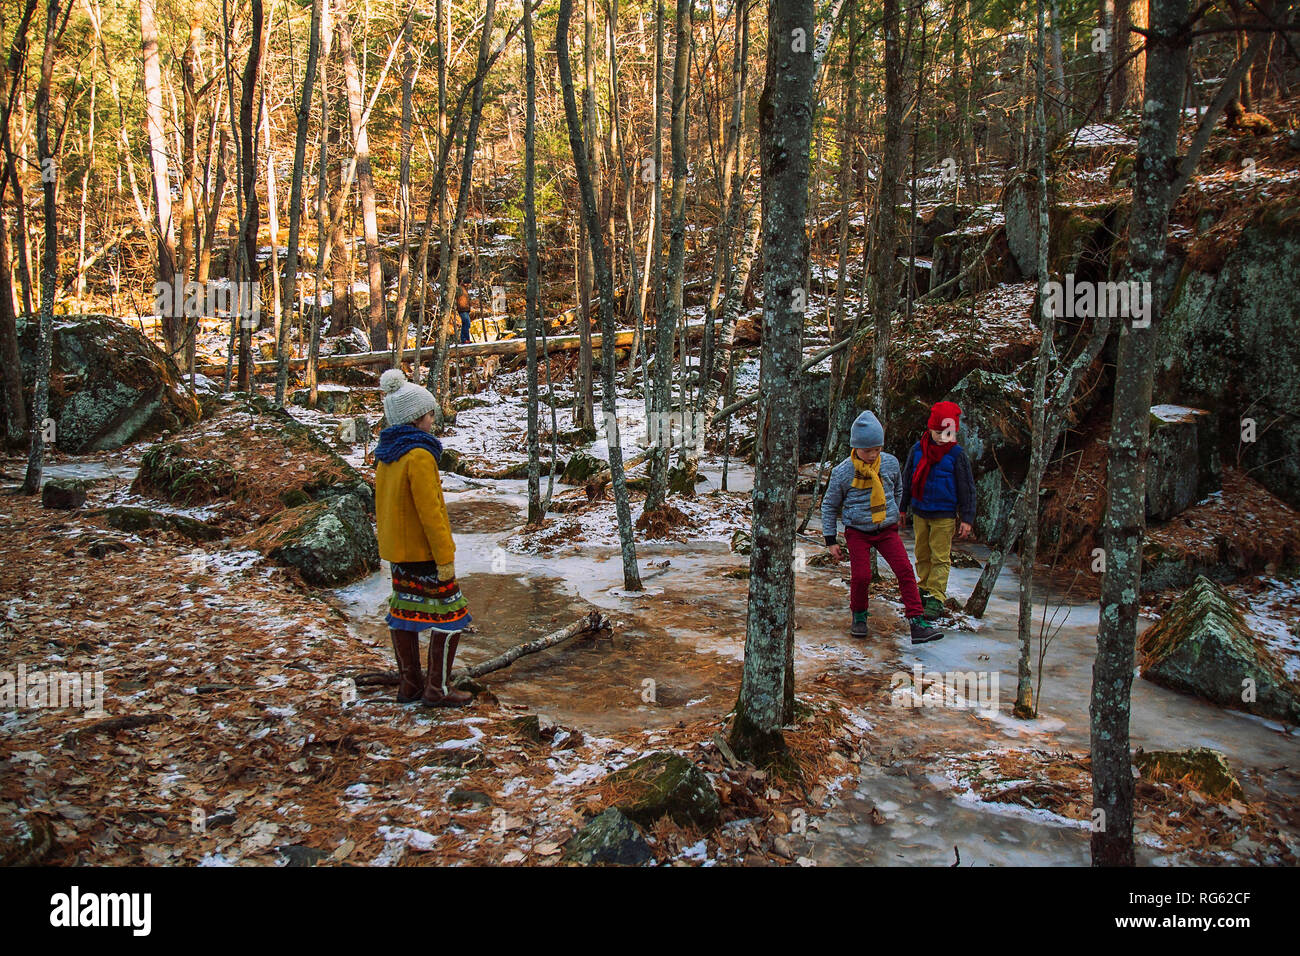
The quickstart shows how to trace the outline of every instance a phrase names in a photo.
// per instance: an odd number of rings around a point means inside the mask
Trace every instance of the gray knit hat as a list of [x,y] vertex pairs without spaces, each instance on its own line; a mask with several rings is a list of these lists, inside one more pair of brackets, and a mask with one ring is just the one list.
[[380,377],[380,387],[384,395],[383,402],[386,419],[389,427],[414,422],[435,409],[436,403],[434,396],[424,387],[408,381],[400,368],[386,370]]
[[868,410],[862,412],[853,423],[851,431],[850,447],[854,449],[861,449],[884,446],[884,431],[883,427],[873,412]]

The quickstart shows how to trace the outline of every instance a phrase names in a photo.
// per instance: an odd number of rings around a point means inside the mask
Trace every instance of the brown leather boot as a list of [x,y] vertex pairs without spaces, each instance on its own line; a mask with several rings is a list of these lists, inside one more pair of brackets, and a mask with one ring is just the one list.
[[463,707],[473,702],[473,695],[450,687],[448,681],[459,639],[457,635],[431,628],[429,644],[429,658],[424,691],[422,702],[427,707]]
[[396,700],[400,703],[412,703],[420,700],[425,678],[421,674],[418,636],[417,632],[395,629],[390,629],[390,634],[398,667],[399,681]]

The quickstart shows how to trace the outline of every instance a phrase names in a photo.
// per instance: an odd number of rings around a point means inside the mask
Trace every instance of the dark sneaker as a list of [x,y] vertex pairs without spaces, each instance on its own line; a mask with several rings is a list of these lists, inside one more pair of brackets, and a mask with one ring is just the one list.
[[867,616],[866,612],[854,613],[850,631],[850,635],[856,638],[865,638],[869,636],[869,628]]
[[945,636],[944,632],[929,625],[923,616],[909,620],[912,645],[927,643],[941,639]]

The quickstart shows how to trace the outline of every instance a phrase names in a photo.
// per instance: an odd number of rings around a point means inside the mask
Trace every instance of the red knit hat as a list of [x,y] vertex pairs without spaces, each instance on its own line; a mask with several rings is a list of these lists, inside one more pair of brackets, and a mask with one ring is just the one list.
[[927,425],[929,429],[943,430],[946,424],[951,421],[954,434],[959,425],[962,412],[960,408],[956,403],[949,401],[940,401],[932,407]]

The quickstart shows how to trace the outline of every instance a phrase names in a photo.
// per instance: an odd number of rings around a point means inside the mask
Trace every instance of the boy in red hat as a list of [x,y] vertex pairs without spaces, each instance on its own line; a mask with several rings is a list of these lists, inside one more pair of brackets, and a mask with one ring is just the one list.
[[941,401],[933,405],[927,424],[927,431],[911,450],[904,469],[901,508],[912,515],[915,534],[916,574],[922,597],[925,619],[934,620],[943,616],[947,584],[951,563],[951,548],[954,535],[962,540],[971,536],[975,510],[975,483],[969,458],[956,440],[960,424],[961,408],[953,402]]

